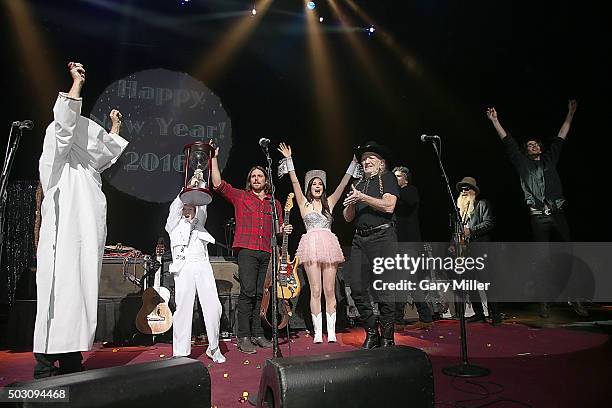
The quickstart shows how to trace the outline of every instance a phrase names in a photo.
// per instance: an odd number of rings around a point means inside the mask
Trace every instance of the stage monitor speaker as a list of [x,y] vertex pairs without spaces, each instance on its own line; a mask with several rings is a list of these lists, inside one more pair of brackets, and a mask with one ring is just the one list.
[[419,349],[401,346],[369,350],[361,350],[322,355],[272,359],[267,361],[262,373],[257,400],[257,407],[291,408],[309,408],[316,405],[317,408],[348,406],[352,408],[365,407],[434,407],[434,387],[432,367],[427,355]]
[[[55,408],[65,407],[80,408],[127,407],[131,408],[142,407],[172,407],[178,404],[182,407],[211,407],[211,383],[209,374],[205,366],[199,361],[183,357],[174,359],[93,370],[25,382],[10,384],[10,387],[47,390],[57,389],[61,387],[67,388],[69,402],[55,402],[51,405]],[[21,407],[37,407],[41,403],[19,402],[12,406]]]

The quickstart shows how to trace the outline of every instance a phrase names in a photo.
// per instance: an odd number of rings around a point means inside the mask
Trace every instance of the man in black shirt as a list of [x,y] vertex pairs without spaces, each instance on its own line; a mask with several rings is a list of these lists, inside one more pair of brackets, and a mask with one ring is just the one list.
[[[418,190],[412,183],[412,175],[409,169],[404,166],[393,168],[393,172],[397,179],[400,190],[399,197],[396,205],[395,212],[397,225],[396,229],[399,242],[405,245],[409,243],[414,244],[411,249],[416,251],[416,256],[422,248],[415,245],[421,245],[421,236],[419,218],[418,212],[420,200]],[[432,311],[425,301],[425,293],[420,291],[414,293],[415,305],[419,316],[419,320],[413,328],[418,329],[429,329],[433,327],[433,320]],[[395,308],[395,324],[404,325],[404,308],[406,303],[402,301],[396,301]]]
[[[495,108],[487,108],[487,115],[505,146],[508,156],[519,174],[521,185],[530,214],[533,239],[537,242],[570,242],[570,234],[568,224],[563,210],[565,202],[563,195],[561,181],[556,168],[563,145],[567,137],[577,106],[576,100],[570,100],[568,104],[568,112],[557,136],[552,142],[548,150],[543,151],[541,141],[534,139],[528,139],[525,144],[523,153],[514,138],[506,132],[499,121]],[[588,312],[578,301],[571,304],[578,315],[587,316]],[[540,316],[544,318],[549,317],[548,307],[547,303],[540,303]]]
[[[354,221],[355,233],[352,243],[351,256],[347,264],[348,272],[346,276],[351,288],[351,295],[359,312],[366,334],[362,348],[371,349],[382,345],[368,291],[373,281],[373,263],[375,258],[393,257],[397,252],[397,240],[394,211],[399,194],[398,182],[392,172],[385,171],[385,158],[390,157],[387,149],[375,142],[369,142],[356,148],[356,155],[363,166],[364,177],[352,187],[344,203],[343,216],[348,223]],[[379,308],[383,347],[394,345],[394,294],[383,291],[375,291],[374,296]]]
[[420,201],[419,194],[417,187],[412,184],[411,171],[406,167],[403,166],[394,168],[393,172],[397,178],[400,189],[400,195],[396,207],[395,213],[397,221],[397,234],[399,242],[421,242],[421,236],[419,218],[419,205]]

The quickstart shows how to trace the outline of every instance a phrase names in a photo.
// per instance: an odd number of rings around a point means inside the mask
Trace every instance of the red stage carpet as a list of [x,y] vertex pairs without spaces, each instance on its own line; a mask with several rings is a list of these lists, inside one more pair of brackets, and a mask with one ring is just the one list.
[[[472,407],[482,406],[501,407],[595,407],[610,406],[612,399],[610,364],[612,360],[611,349],[607,335],[561,329],[536,329],[518,324],[505,324],[498,328],[483,324],[469,324],[468,329],[468,342],[470,362],[491,369],[491,376],[470,380],[454,379],[441,373],[442,368],[459,363],[459,324],[454,321],[440,321],[431,331],[406,331],[396,334],[396,343],[421,348],[429,355],[434,368],[436,406]],[[214,365],[205,355],[205,346],[194,346],[192,356],[207,365],[212,379],[212,402],[217,408],[249,405],[241,399],[244,392],[257,393],[261,369],[266,359],[271,358],[271,350],[260,350],[254,355],[246,355],[237,351],[235,343],[225,342],[221,347],[227,359],[226,364]],[[152,347],[132,347],[110,348],[97,344],[95,350],[85,354],[85,368],[90,369],[145,362],[171,357],[171,345],[159,344]],[[292,355],[319,354],[352,350],[363,342],[363,333],[358,328],[338,335],[339,343],[314,345],[310,336],[302,332],[291,341]],[[4,351],[0,353],[0,387],[12,382],[31,379],[34,363],[32,353]],[[282,355],[289,356],[288,343],[283,340],[281,346]],[[346,404],[350,407],[350,395]]]

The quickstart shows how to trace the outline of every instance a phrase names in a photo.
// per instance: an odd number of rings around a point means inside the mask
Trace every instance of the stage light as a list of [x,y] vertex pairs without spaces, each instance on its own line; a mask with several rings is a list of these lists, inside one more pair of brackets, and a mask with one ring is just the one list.
[[315,2],[311,1],[310,0],[307,4],[307,8],[311,10],[315,9],[316,5]]
[[254,17],[257,13],[257,12],[256,8],[253,8],[251,11],[251,13]]
[[375,28],[374,26],[370,26],[370,28],[368,30],[369,34],[373,34],[375,32]]
[[323,17],[320,17],[319,20],[320,23],[323,23],[324,19]]

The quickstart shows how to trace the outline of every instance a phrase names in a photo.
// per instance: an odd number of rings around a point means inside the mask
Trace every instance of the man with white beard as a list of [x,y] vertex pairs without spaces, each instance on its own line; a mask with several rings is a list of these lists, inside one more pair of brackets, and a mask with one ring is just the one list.
[[[478,242],[485,242],[491,240],[490,234],[495,224],[493,213],[490,203],[486,200],[478,198],[480,191],[477,185],[476,180],[472,177],[465,177],[455,186],[460,193],[457,199],[457,205],[459,209],[463,226],[464,235],[467,243]],[[476,301],[480,296],[479,291],[468,291],[468,292],[475,314],[467,320],[470,322],[486,322],[483,305],[481,301]],[[488,302],[489,315],[492,320],[492,325],[497,325],[501,324],[501,316],[495,302]],[[467,249],[470,256],[475,256],[469,252],[469,243]]]

